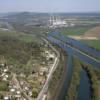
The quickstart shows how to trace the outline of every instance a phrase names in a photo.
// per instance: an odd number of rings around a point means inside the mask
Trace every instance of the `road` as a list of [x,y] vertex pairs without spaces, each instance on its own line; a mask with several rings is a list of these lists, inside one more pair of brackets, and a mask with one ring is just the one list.
[[[98,63],[99,68],[100,66],[99,67],[100,63],[100,60],[99,60],[94,57],[90,55],[89,55],[85,52],[80,49],[78,49],[78,48],[66,43],[65,41],[65,43],[62,41],[58,39],[57,41],[56,39],[56,43],[54,39],[54,41],[50,38],[47,37],[48,41],[50,41],[55,44],[57,45],[61,45],[62,50],[63,49],[67,49],[64,47],[71,48],[72,52],[73,50],[74,52],[72,55],[76,53],[78,53],[79,55],[76,54],[77,56],[81,55],[84,57],[85,57],[90,60],[95,62]],[[48,76],[47,80],[44,86],[39,95],[39,99],[36,100],[45,100],[46,96],[45,92],[46,93],[48,89],[49,82],[51,79],[52,78],[53,68],[56,68],[54,66],[56,66],[56,63],[54,63],[52,68],[51,69]],[[53,38],[55,37],[50,36]],[[45,41],[47,41],[46,39]],[[55,49],[54,51],[56,51]],[[54,48],[53,47],[53,49],[54,49]],[[88,61],[87,60],[87,62],[88,62]],[[96,64],[95,63],[95,65],[96,65]]]
[[25,92],[21,87],[17,78],[17,75],[15,73],[11,73],[13,74],[13,80],[17,81],[16,82],[16,85],[19,90],[20,88],[21,93],[23,93],[25,97],[29,100],[32,100],[32,98],[28,96]]
[[60,55],[59,56],[59,52],[51,45],[46,39],[42,38],[47,44],[49,44],[49,45],[56,54],[58,56],[56,57],[55,58],[53,65],[52,65],[50,70],[49,71],[49,75],[48,73],[47,79],[44,85],[37,98],[37,100],[45,100],[47,91],[48,91],[48,87],[51,79],[52,77],[52,75],[56,68],[58,64]]

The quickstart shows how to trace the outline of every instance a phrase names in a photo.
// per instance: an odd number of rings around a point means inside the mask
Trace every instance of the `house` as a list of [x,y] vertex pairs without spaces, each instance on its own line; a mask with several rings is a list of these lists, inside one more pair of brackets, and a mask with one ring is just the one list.
[[8,75],[5,75],[6,78],[8,78]]
[[20,97],[19,100],[27,100],[23,97]]
[[29,91],[28,94],[31,98],[32,95],[32,91]]
[[12,92],[15,92],[15,89],[13,88],[9,90]]
[[4,69],[5,74],[8,70],[9,69]]
[[37,71],[36,73],[34,73],[33,77],[36,78],[38,78],[39,75]]
[[9,100],[9,97],[8,96],[4,96],[4,100]]
[[48,68],[44,67],[43,67],[41,68],[40,69],[39,73],[42,77],[44,73],[44,72],[48,72]]
[[21,96],[21,92],[18,90],[17,89],[15,96],[14,94],[15,98],[19,98],[17,99],[19,100],[19,99]]
[[47,59],[47,60],[52,61],[54,61],[52,60],[56,57],[55,56],[54,54],[49,54],[48,58]]
[[22,93],[19,91],[20,90],[16,91],[17,95],[20,95]]
[[20,76],[20,77],[25,78],[26,77],[25,74],[21,73]]
[[7,81],[7,78],[6,77],[2,77],[4,78],[1,80],[6,81]]
[[45,84],[46,80],[47,79],[43,79],[41,83],[41,84]]
[[1,77],[2,76],[3,76],[7,73],[2,73]]
[[15,95],[16,98],[20,98],[22,96],[20,95]]
[[29,89],[26,85],[24,89],[27,91],[29,90]]
[[0,66],[4,67],[6,65],[3,63],[1,63]]
[[2,77],[3,82],[4,81],[7,81],[8,75],[6,75]]
[[20,82],[21,87],[24,83],[23,81],[20,81]]
[[45,51],[45,53],[47,56],[50,52],[49,51]]

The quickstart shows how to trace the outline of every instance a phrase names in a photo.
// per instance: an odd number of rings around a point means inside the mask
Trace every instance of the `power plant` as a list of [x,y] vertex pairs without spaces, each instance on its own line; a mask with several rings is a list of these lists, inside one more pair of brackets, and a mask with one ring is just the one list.
[[68,23],[64,20],[62,20],[59,16],[55,17],[56,16],[51,16],[49,22],[49,27],[53,28],[60,27],[68,27]]

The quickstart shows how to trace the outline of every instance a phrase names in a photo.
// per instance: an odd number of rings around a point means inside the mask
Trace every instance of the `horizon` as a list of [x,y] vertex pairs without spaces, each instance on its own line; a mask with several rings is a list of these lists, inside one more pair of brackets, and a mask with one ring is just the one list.
[[91,13],[95,14],[99,14],[100,12],[44,12],[46,11],[42,12],[44,11],[40,12],[30,11],[16,11],[12,12],[14,11],[10,11],[8,12],[0,12],[1,13],[46,13],[50,14],[63,13],[68,14],[66,13],[70,14],[74,14],[72,13],[79,14],[85,14],[83,13],[88,14],[93,14]]
[[33,12],[48,13],[91,13],[89,12],[94,13],[92,12],[100,13],[100,5],[99,7],[100,1],[96,0],[95,1],[87,0],[88,1],[82,0],[76,0],[78,1],[72,0],[47,0],[42,1],[40,0],[33,0],[35,1],[31,0],[30,1],[24,0],[2,0],[4,1],[0,1],[0,13],[15,12]]

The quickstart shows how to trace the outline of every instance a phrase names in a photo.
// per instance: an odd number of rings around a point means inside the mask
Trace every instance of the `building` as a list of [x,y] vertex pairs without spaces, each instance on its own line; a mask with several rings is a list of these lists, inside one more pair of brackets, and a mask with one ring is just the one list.
[[9,97],[8,96],[4,96],[4,100],[9,100]]
[[42,67],[39,72],[40,75],[43,76],[44,72],[48,72],[48,68],[44,67]]
[[50,18],[49,23],[50,21],[50,26],[48,26],[52,28],[63,27],[68,27],[68,25],[66,21],[61,19],[57,17],[53,17],[55,16],[51,17]]

